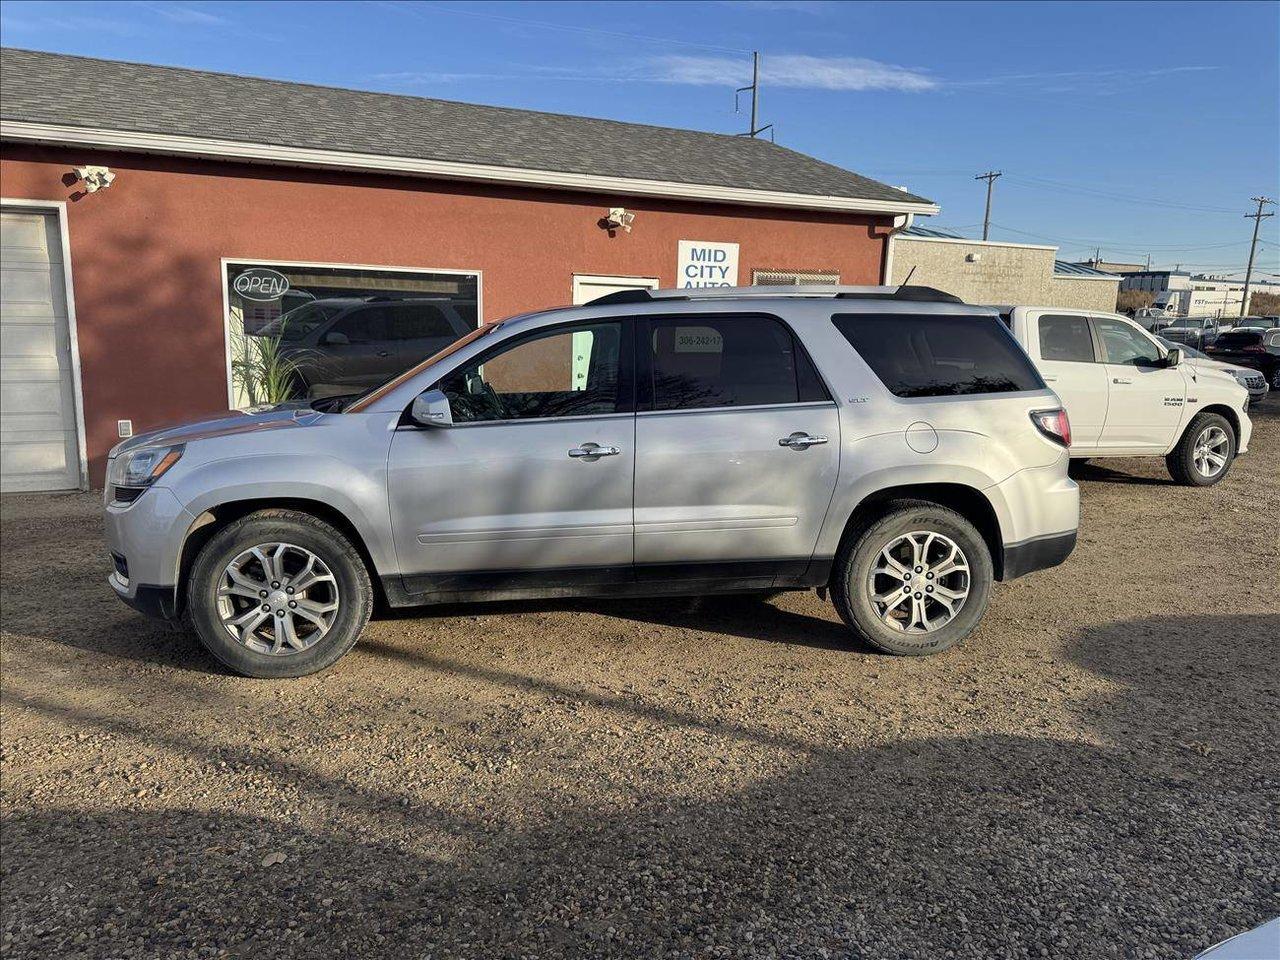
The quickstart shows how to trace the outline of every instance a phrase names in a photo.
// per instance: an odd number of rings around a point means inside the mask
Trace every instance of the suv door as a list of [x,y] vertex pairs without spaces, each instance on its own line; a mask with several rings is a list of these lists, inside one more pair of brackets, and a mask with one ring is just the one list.
[[1038,316],[1031,321],[1037,358],[1036,364],[1044,379],[1058,395],[1067,411],[1072,429],[1072,446],[1081,450],[1098,446],[1107,413],[1109,390],[1108,373],[1098,353],[1089,320],[1083,315],[1049,313]]
[[635,505],[637,579],[739,579],[757,585],[771,585],[777,576],[801,576],[809,564],[834,489],[839,465],[839,411],[791,329],[772,316],[714,314],[655,317],[638,325]]
[[[441,428],[398,427],[389,454],[388,485],[393,535],[407,592],[419,594],[566,586],[630,578],[633,557],[632,488],[635,461],[633,383],[629,324],[625,321],[597,321],[563,325],[510,338],[444,376],[437,385],[449,400],[454,425]],[[588,375],[581,381],[573,378],[578,356],[583,356]]]
[[1170,447],[1182,418],[1186,395],[1186,382],[1182,370],[1164,366],[1164,352],[1154,340],[1133,324],[1119,318],[1096,317],[1091,320],[1101,350],[1108,379],[1109,399],[1100,446],[1106,448],[1127,448],[1165,451]]

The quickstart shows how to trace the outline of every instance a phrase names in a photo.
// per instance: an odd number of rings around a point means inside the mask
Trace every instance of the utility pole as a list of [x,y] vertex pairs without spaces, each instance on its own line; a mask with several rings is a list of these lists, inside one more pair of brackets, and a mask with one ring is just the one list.
[[773,125],[769,124],[763,127],[758,127],[759,87],[759,52],[753,52],[753,62],[752,81],[751,85],[735,89],[735,112],[738,112],[738,95],[743,92],[750,91],[751,95],[750,126],[749,131],[739,136],[754,137],[771,129]]
[[1146,271],[1150,272],[1151,266],[1151,255],[1149,252],[1146,257]]
[[1274,200],[1262,196],[1250,198],[1258,205],[1256,212],[1244,216],[1255,221],[1249,258],[1243,290],[1239,316],[1245,316],[1249,298],[1252,271],[1254,263],[1260,225],[1263,219],[1276,215],[1271,212],[1264,213],[1263,209],[1266,204],[1275,204]]
[[975,180],[987,180],[986,205],[982,239],[985,241],[989,239],[990,215],[991,211],[992,195],[994,180],[1002,176],[1002,172],[990,171],[981,175],[975,176]]

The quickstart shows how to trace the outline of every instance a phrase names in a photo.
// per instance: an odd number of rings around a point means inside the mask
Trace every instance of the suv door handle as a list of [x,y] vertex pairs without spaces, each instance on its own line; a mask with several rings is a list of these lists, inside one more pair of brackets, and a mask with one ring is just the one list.
[[811,446],[825,444],[829,442],[827,437],[821,436],[813,436],[802,432],[798,432],[786,437],[782,438],[778,440],[779,446],[800,450],[804,450]]
[[600,457],[620,455],[621,451],[618,447],[610,445],[602,445],[592,442],[587,442],[578,447],[568,450],[568,456],[572,458],[593,460]]
[[1131,384],[1133,380],[1125,378],[1113,378],[1112,382],[1115,384]]

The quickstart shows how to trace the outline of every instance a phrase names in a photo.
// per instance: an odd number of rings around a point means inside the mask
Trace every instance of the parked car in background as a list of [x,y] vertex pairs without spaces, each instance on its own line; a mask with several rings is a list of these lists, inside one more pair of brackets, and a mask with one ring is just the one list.
[[1170,315],[1160,312],[1152,312],[1138,311],[1132,319],[1136,323],[1149,332],[1155,333],[1169,326],[1175,318]]
[[1051,307],[1003,307],[1002,316],[1044,377],[1060,397],[1072,420],[1072,458],[1163,456],[1171,476],[1180,484],[1206,487],[1225,477],[1236,454],[1247,452],[1252,426],[1247,410],[1250,396],[1230,373],[1184,364],[1180,349],[1169,349],[1136,323],[1120,315]]
[[422,298],[353,297],[317,299],[299,306],[263,327],[256,335],[281,337],[281,356],[293,365],[296,397],[313,397],[347,393],[376,386],[476,328],[463,315],[459,305],[448,298]]
[[530,597],[666,595],[815,588],[827,592],[850,630],[885,652],[918,656],[945,650],[972,632],[985,612],[993,584],[1062,562],[1074,548],[1079,490],[1067,474],[1070,425],[1060,403],[994,312],[927,288],[749,287],[617,292],[584,306],[532,313],[484,326],[361,398],[323,400],[146,434],[120,444],[110,454],[105,512],[115,592],[134,607],[165,617],[187,616],[206,647],[231,669],[257,677],[299,676],[325,668],[356,642],[377,596],[391,606]]
[[1180,344],[1185,344],[1202,350],[1208,344],[1213,342],[1219,334],[1222,324],[1218,318],[1210,317],[1184,317],[1176,319],[1167,326],[1159,329],[1159,334],[1167,339]]
[[1264,398],[1270,390],[1265,375],[1254,369],[1231,364],[1212,359],[1202,352],[1192,347],[1181,345],[1157,335],[1158,340],[1168,349],[1178,348],[1182,351],[1185,361],[1193,367],[1219,370],[1229,373],[1249,392],[1250,402],[1255,403]]
[[1250,316],[1241,318],[1234,324],[1233,329],[1267,329],[1280,328],[1280,317],[1274,316]]
[[1206,351],[1210,357],[1230,364],[1249,367],[1262,373],[1273,389],[1280,389],[1280,328],[1261,329],[1243,328],[1223,333]]

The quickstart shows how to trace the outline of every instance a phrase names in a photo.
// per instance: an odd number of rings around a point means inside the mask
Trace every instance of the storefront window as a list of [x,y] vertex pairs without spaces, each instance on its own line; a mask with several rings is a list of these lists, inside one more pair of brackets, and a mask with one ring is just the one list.
[[479,320],[479,274],[291,264],[227,263],[225,278],[233,406],[243,408],[260,404],[362,392],[392,378],[477,327]]

